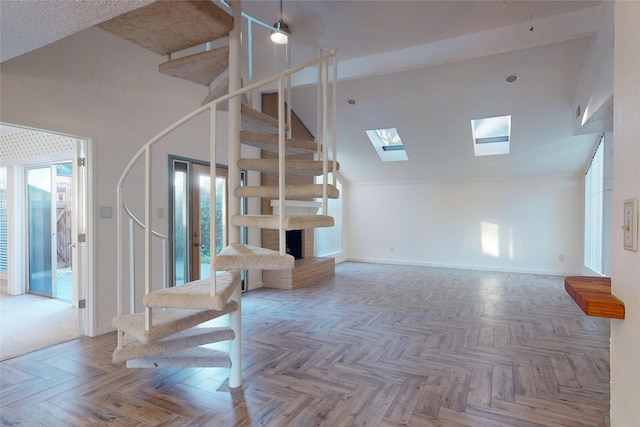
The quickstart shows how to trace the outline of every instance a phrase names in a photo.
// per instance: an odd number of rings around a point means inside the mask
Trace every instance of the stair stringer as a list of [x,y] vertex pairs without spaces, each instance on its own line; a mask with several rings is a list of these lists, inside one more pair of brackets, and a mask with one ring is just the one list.
[[204,347],[194,347],[175,351],[170,354],[166,353],[127,360],[126,365],[129,368],[155,368],[178,367],[215,367],[232,368],[232,362],[228,353]]

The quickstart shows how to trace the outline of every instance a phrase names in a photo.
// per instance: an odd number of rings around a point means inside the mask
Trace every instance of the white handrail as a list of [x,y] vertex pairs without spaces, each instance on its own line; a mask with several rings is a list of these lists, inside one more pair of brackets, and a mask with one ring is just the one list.
[[172,132],[187,122],[211,108],[215,109],[217,105],[227,101],[232,98],[240,96],[253,90],[277,81],[282,77],[294,74],[304,69],[309,68],[322,63],[336,56],[334,53],[307,62],[298,66],[285,70],[279,74],[248,85],[234,92],[213,100],[190,113],[186,115],[159,133],[138,150],[138,151],[127,164],[118,182],[117,187],[120,191],[124,181],[133,166],[145,151],[147,147],[153,145]]
[[[143,229],[145,228],[145,225],[131,212],[126,203],[127,202],[123,202],[123,209],[127,216],[131,219],[139,226]],[[153,235],[162,239],[167,239],[167,236],[158,232],[154,230],[151,231]]]

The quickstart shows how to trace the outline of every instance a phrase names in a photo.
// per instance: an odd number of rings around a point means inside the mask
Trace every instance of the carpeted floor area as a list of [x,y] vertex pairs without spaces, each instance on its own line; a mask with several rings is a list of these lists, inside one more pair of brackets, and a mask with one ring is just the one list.
[[0,360],[3,360],[61,343],[81,336],[76,325],[76,310],[71,304],[57,300],[29,294],[10,296],[3,292],[0,296]]

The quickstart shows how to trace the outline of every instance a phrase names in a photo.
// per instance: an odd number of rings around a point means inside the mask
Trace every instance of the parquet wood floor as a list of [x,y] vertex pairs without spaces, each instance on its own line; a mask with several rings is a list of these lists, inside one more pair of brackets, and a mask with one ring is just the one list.
[[263,289],[247,293],[243,299],[243,388],[230,392],[226,386],[226,369],[191,369],[130,370],[110,362],[116,334],[81,339],[1,362],[1,413],[2,426],[74,426],[97,425],[130,426],[402,426],[607,426],[609,407],[609,319],[586,317],[564,291],[561,277],[353,263],[336,265],[336,276],[296,290]]

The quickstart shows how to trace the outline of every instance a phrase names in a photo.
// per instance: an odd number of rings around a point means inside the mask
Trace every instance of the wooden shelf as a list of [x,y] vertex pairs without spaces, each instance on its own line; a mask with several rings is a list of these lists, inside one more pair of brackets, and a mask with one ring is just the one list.
[[619,319],[624,319],[625,315],[625,308],[623,302],[611,294],[611,279],[603,277],[577,276],[565,277],[565,289],[572,298],[587,315],[601,317]]

